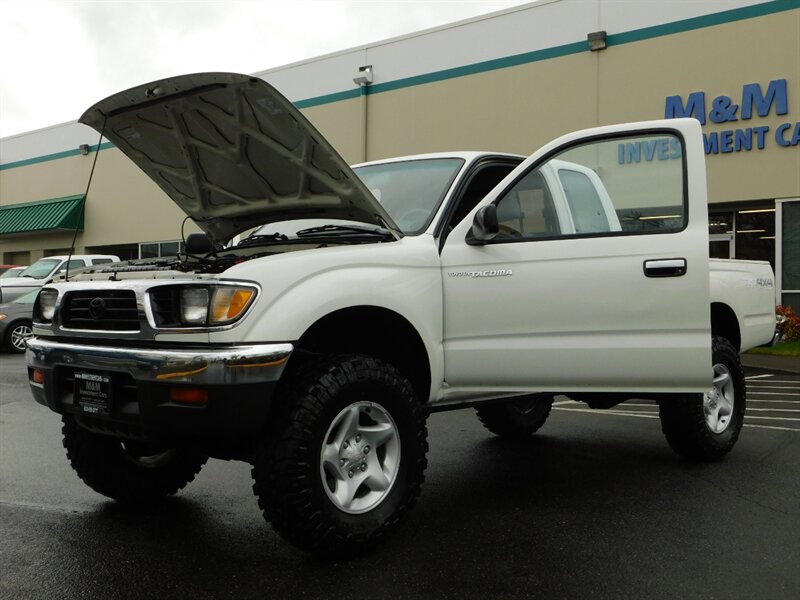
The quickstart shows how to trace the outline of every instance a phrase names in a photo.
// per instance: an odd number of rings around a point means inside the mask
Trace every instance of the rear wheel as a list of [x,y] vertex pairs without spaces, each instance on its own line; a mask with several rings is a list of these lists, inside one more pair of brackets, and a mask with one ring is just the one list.
[[112,499],[123,501],[152,501],[174,494],[191,482],[207,460],[206,456],[182,449],[157,447],[133,441],[125,441],[91,432],[80,426],[72,416],[64,416],[62,429],[64,446],[71,465],[81,479],[95,491]]
[[553,402],[553,396],[532,395],[524,398],[477,408],[476,412],[481,422],[488,430],[497,435],[507,437],[526,437],[538,431],[549,416]]
[[265,518],[281,536],[300,548],[333,558],[344,559],[369,549],[387,538],[407,516],[419,493],[426,466],[427,432],[424,413],[415,399],[410,382],[389,364],[364,356],[342,356],[329,359],[290,374],[282,388],[280,413],[274,416],[272,428],[257,456],[253,469],[254,489]]
[[659,413],[663,431],[669,444],[675,452],[689,459],[703,461],[720,459],[732,449],[738,439],[743,423],[746,400],[745,379],[738,352],[728,340],[723,338],[713,338],[712,343],[712,387],[703,394],[692,394],[659,402]]

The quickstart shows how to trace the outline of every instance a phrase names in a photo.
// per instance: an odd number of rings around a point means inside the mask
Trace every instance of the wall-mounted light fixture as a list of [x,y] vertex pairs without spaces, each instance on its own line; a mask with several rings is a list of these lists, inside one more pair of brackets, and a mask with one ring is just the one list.
[[364,85],[368,85],[373,82],[373,78],[372,65],[367,65],[359,67],[357,76],[353,78],[353,82],[357,85],[361,86]]
[[587,40],[590,51],[598,51],[607,48],[607,33],[604,29],[603,31],[592,32],[587,35]]
[[79,150],[81,154],[85,156],[89,154],[90,149],[88,144],[83,144],[79,145]]

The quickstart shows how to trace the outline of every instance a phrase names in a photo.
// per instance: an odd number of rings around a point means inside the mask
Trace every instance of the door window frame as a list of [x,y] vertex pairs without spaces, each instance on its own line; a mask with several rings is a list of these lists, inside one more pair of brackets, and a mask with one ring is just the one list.
[[[654,137],[660,135],[669,135],[679,140],[681,146],[682,194],[683,221],[682,227],[665,231],[652,230],[648,231],[619,231],[579,233],[554,236],[546,236],[492,239],[480,243],[483,245],[536,242],[559,240],[593,238],[620,237],[650,235],[671,235],[680,233],[686,230],[690,224],[688,181],[688,165],[686,153],[686,141],[681,131],[667,128],[654,128],[632,131],[625,131],[614,134],[600,134],[583,138],[556,148],[544,155],[517,176],[509,184],[490,204],[497,206],[516,185],[530,173],[555,158],[574,148],[589,145],[596,142],[600,143],[623,139]],[[469,229],[465,240],[469,240]]]

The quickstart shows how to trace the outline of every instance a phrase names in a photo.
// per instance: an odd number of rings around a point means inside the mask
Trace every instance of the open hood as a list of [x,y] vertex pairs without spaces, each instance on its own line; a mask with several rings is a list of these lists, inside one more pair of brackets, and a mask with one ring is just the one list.
[[227,73],[202,73],[171,78],[135,87],[108,97],[88,109],[78,120],[100,132],[130,158],[216,242],[224,243],[237,234],[257,225],[297,218],[342,219],[377,225],[399,231],[389,215],[334,149],[288,100],[265,81],[251,76]]

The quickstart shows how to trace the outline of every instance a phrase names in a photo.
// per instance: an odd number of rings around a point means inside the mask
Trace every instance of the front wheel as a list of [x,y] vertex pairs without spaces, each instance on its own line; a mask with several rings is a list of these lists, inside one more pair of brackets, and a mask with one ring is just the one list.
[[182,449],[156,447],[133,441],[124,441],[89,431],[80,426],[72,416],[64,416],[62,429],[64,446],[71,465],[81,479],[96,492],[113,499],[125,502],[154,501],[176,493],[194,479],[207,460],[206,456]]
[[424,413],[415,398],[409,381],[389,364],[364,356],[343,356],[324,360],[313,366],[294,370],[283,385],[279,413],[274,416],[272,427],[256,458],[253,470],[254,490],[265,518],[281,536],[302,549],[336,559],[345,559],[369,549],[388,537],[405,518],[418,496],[426,467],[427,433]]
[[670,446],[677,453],[692,460],[705,461],[720,459],[732,449],[738,439],[743,423],[746,401],[746,391],[744,375],[738,352],[727,339],[715,337],[712,341],[712,357],[713,371],[711,388],[703,394],[691,394],[674,399],[664,400],[659,403],[659,414],[663,431]]

